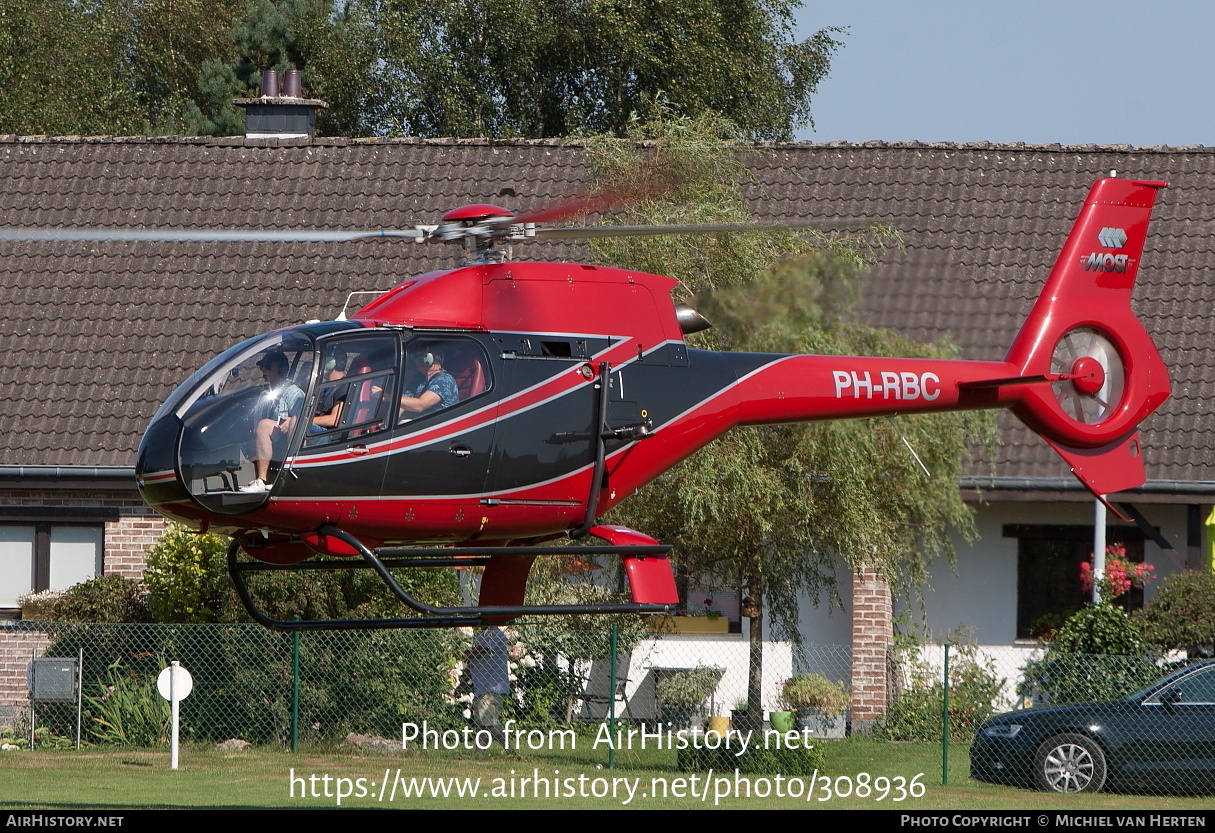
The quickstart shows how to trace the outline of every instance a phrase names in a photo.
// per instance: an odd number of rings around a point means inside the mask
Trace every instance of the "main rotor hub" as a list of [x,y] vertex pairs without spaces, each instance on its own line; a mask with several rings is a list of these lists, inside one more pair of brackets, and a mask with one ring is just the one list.
[[470,204],[449,211],[442,216],[443,222],[428,235],[428,239],[462,244],[464,249],[465,265],[503,262],[511,258],[511,250],[495,251],[494,246],[498,241],[509,239],[511,232],[511,221],[515,215],[505,208],[489,204]]

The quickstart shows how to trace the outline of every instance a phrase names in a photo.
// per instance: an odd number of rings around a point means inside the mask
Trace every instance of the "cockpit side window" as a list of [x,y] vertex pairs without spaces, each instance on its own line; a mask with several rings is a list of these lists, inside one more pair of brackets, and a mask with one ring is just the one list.
[[328,343],[323,350],[313,413],[304,441],[304,448],[316,448],[365,436],[390,427],[389,405],[394,394],[397,362],[397,339],[394,334],[343,339]]
[[397,419],[399,423],[409,423],[440,412],[486,393],[493,386],[485,349],[475,340],[464,338],[418,336],[407,343],[402,378],[402,390],[399,398]]

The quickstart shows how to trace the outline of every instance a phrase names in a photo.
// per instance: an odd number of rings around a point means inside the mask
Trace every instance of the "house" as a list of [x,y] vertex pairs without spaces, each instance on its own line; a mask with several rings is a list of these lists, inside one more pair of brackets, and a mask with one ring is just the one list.
[[[1142,428],[1148,483],[1117,499],[1139,522],[1113,524],[1111,535],[1167,572],[1201,564],[1202,524],[1215,502],[1215,436],[1206,405],[1215,392],[1215,350],[1205,330],[1215,291],[1209,272],[1215,265],[1215,149],[967,145],[906,143],[760,144],[744,157],[752,175],[745,188],[757,218],[774,221],[837,216],[889,221],[901,232],[906,248],[885,252],[870,274],[862,308],[865,321],[921,339],[953,338],[967,359],[1000,358],[1033,302],[1092,180],[1110,174],[1172,182],[1157,205],[1135,297],[1137,308],[1172,371],[1173,396]],[[385,290],[411,275],[450,263],[451,253],[408,241],[383,239],[350,243],[0,242],[0,282],[6,349],[0,384],[5,392],[6,429],[0,437],[0,607],[11,612],[21,592],[64,586],[101,571],[138,574],[142,552],[163,527],[135,493],[131,472],[139,435],[160,402],[193,368],[240,339],[287,324],[338,315],[351,291]],[[583,191],[590,175],[583,147],[558,141],[7,137],[0,137],[0,225],[36,227],[311,228],[352,229],[408,227],[472,201],[526,208]],[[1091,534],[1092,500],[1045,444],[1006,415],[993,460],[977,459],[960,486],[979,509],[979,540],[959,543],[957,573],[941,564],[926,595],[928,624],[939,634],[967,624],[983,644],[1013,644],[1045,615],[1078,602],[1071,580]],[[805,616],[808,640],[853,645],[853,665],[883,666],[893,602],[879,577],[861,576],[847,617],[812,608]],[[552,245],[523,255],[540,258],[577,258],[578,249]],[[1054,597],[1045,592],[1065,579],[1069,587]]]

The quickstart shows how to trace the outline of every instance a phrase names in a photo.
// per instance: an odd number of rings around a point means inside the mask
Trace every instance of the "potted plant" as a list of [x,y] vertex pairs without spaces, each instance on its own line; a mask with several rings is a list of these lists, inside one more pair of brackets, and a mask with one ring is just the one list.
[[656,695],[662,722],[671,724],[675,728],[689,728],[694,717],[700,716],[701,708],[716,688],[725,669],[707,666],[699,666],[691,669],[682,669],[663,673],[658,679],[656,685]]
[[848,688],[817,673],[808,673],[795,676],[783,682],[779,699],[783,708],[797,713],[800,728],[810,731],[813,736],[827,738],[844,737],[846,721],[844,714],[850,702]]

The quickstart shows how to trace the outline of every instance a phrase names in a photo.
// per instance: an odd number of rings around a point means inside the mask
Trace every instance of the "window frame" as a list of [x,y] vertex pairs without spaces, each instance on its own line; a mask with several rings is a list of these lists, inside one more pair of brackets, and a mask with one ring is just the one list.
[[[114,510],[103,508],[73,508],[71,514],[64,514],[63,510],[38,507],[8,507],[6,511],[0,511],[0,525],[7,527],[34,527],[32,587],[17,595],[27,592],[41,592],[49,589],[51,570],[51,545],[52,529],[56,527],[82,527],[99,530],[100,534],[99,547],[99,568],[94,577],[105,574],[106,550],[106,523],[119,520],[119,514]],[[20,607],[0,607],[0,619],[17,619],[20,615]]]

